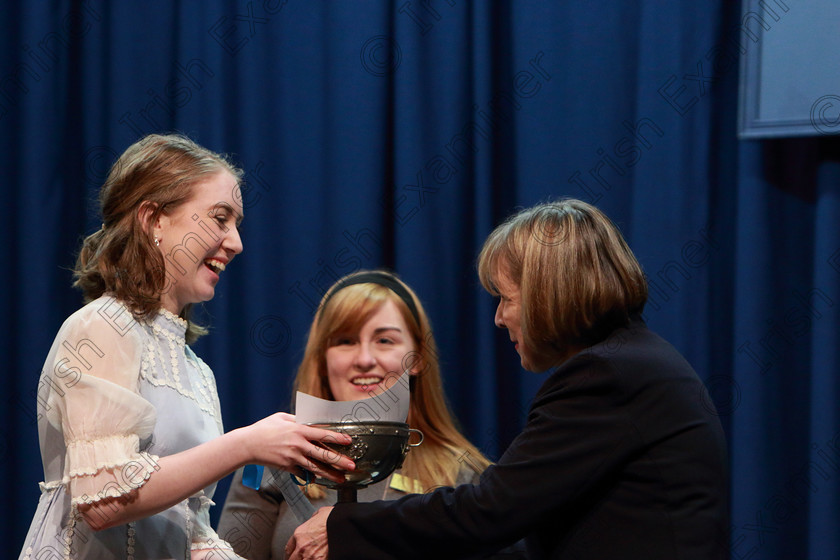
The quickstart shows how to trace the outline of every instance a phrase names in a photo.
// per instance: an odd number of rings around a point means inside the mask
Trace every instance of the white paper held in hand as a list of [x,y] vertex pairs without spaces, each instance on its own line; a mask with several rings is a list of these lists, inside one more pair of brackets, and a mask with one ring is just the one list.
[[298,424],[313,424],[343,422],[393,422],[406,423],[410,397],[409,386],[410,374],[405,371],[402,375],[389,377],[382,383],[388,389],[378,394],[372,393],[372,397],[350,401],[331,401],[300,392],[296,393],[295,419]]

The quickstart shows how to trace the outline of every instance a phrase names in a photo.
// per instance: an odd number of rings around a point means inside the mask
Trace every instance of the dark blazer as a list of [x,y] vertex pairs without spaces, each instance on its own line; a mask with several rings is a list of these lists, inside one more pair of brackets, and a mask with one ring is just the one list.
[[485,471],[479,484],[447,488],[390,503],[338,504],[327,519],[330,559],[431,558],[475,558],[526,536],[531,558],[629,560],[707,560],[728,558],[728,485],[726,445],[721,425],[705,387],[687,361],[667,342],[647,328],[641,320],[633,320],[628,328],[617,329],[605,340],[572,357],[551,373],[535,397],[524,429],[496,464]]

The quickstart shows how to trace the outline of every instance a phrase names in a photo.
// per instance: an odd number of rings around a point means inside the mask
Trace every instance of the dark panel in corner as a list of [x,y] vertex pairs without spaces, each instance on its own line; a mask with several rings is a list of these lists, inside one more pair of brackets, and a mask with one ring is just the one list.
[[737,47],[741,53],[738,136],[745,139],[840,134],[840,22],[840,2],[836,0],[744,0],[737,35]]

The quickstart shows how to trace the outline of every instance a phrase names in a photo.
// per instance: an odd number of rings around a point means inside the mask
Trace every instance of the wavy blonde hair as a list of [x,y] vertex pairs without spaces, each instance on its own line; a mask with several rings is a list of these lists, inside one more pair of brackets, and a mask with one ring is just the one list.
[[525,341],[537,354],[548,358],[549,366],[558,365],[578,349],[590,346],[602,340],[614,329],[628,324],[631,316],[641,315],[648,296],[646,279],[640,265],[614,223],[596,207],[576,199],[566,199],[537,205],[514,214],[492,232],[485,242],[478,259],[478,273],[483,287],[493,295],[499,295],[496,279],[503,273],[520,288],[522,334]]
[[[326,354],[331,340],[339,333],[359,332],[365,323],[389,300],[395,304],[406,324],[415,348],[415,352],[409,352],[402,360],[403,369],[413,368],[418,372],[410,377],[411,398],[407,422],[413,428],[419,429],[424,435],[423,443],[408,452],[401,470],[403,475],[419,481],[425,491],[437,486],[451,486],[455,484],[459,470],[464,462],[480,473],[491,463],[458,429],[443,392],[437,349],[428,317],[415,293],[404,283],[390,273],[382,271],[374,272],[388,275],[403,286],[416,305],[418,322],[402,298],[385,286],[374,283],[362,283],[336,288],[356,275],[370,273],[361,270],[337,281],[326,293],[311,325],[303,359],[294,382],[294,389],[321,398],[334,400],[328,381]],[[317,485],[309,485],[308,494],[315,499],[324,495]]]
[[[218,173],[227,172],[241,182],[242,172],[223,156],[200,146],[185,136],[152,134],[142,138],[127,149],[113,165],[98,195],[103,224],[101,229],[85,238],[79,252],[74,270],[74,286],[82,290],[86,304],[108,292],[127,305],[137,319],[155,314],[161,307],[161,295],[167,282],[164,258],[152,241],[151,226],[161,214],[168,213],[191,198],[196,184]],[[191,306],[187,306],[180,315],[188,321],[187,342],[192,343],[207,330],[189,320]],[[153,209],[146,223],[141,223],[138,212],[145,202]]]

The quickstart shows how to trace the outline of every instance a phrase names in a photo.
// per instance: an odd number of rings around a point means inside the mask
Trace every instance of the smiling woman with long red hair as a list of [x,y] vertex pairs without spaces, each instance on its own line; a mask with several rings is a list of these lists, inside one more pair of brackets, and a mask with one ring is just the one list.
[[[326,292],[311,325],[305,351],[294,384],[296,390],[328,400],[356,400],[380,395],[404,371],[409,374],[410,402],[407,424],[423,433],[423,443],[408,452],[401,469],[386,479],[358,491],[358,501],[390,500],[440,487],[476,482],[490,463],[484,456],[458,429],[446,403],[435,341],[429,319],[419,299],[412,289],[393,274],[385,271],[360,271],[341,278]],[[230,540],[237,552],[254,560],[283,557],[286,543],[299,523],[275,484],[270,484],[272,474],[267,470],[263,477],[266,482],[259,492],[241,485],[242,473],[238,472],[231,486],[219,524],[219,533]],[[336,502],[336,493],[316,485],[307,485],[305,493],[315,506],[330,505]],[[255,531],[247,524],[254,519],[264,521],[267,528]]]

